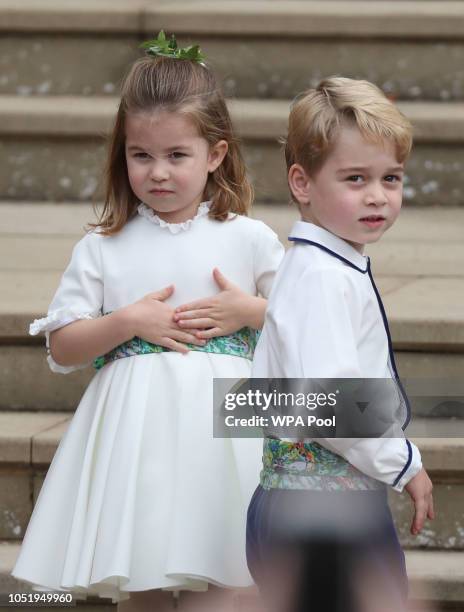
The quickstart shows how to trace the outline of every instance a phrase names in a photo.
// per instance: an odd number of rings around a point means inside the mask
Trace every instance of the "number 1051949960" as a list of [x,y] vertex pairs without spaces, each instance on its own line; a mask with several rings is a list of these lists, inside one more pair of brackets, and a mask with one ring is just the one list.
[[5,607],[72,607],[76,605],[76,601],[71,593],[47,592],[36,592],[34,593],[0,593],[0,606]]

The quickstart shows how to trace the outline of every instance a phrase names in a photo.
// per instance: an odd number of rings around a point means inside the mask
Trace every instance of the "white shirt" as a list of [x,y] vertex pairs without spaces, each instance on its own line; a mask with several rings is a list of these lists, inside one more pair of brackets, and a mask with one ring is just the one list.
[[[386,316],[370,271],[369,259],[361,254],[345,241],[324,229],[306,222],[299,221],[294,224],[289,239],[295,243],[286,254],[277,274],[269,299],[264,328],[256,349],[252,370],[252,378],[395,378],[398,382],[401,396],[406,412],[403,428],[409,422],[409,404],[403,391],[397,374]],[[422,467],[420,453],[416,446],[404,438],[402,430],[398,427],[400,437],[364,438],[318,438],[317,443],[340,455],[362,472],[401,491],[405,485]]]

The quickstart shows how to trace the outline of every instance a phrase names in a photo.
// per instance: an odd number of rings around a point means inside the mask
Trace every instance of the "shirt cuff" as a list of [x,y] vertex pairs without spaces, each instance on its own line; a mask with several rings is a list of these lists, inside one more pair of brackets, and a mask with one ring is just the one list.
[[407,448],[406,461],[402,470],[397,477],[392,486],[395,491],[402,492],[404,487],[422,468],[421,456],[418,448],[413,444],[409,440],[405,439],[405,443]]

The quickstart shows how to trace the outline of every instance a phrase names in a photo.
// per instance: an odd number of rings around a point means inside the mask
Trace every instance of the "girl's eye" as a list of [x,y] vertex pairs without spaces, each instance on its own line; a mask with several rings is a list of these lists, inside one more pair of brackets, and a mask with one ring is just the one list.
[[363,179],[364,178],[360,175],[352,175],[348,177],[347,176],[347,180],[354,183],[360,183]]
[[168,156],[172,159],[180,159],[186,156],[186,154],[182,152],[174,151]]
[[143,152],[138,152],[134,154],[134,157],[138,159],[147,159],[149,157],[147,153]]
[[383,179],[387,182],[392,183],[396,183],[401,182],[402,178],[401,176],[397,175],[388,175]]

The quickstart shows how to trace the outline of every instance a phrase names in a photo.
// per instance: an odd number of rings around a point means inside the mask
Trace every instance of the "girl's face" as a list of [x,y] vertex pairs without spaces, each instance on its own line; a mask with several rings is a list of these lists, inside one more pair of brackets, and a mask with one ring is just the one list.
[[300,165],[291,166],[289,173],[289,182],[292,187],[292,191],[299,202],[303,220],[319,225],[347,241],[362,253],[365,244],[376,242],[395,221],[401,209],[402,197],[403,164],[398,162],[393,144],[388,142],[379,144],[366,141],[357,128],[345,126],[342,129],[333,149],[320,169],[311,178]]
[[220,165],[227,151],[227,141],[220,141],[211,148],[205,139],[201,137],[191,119],[181,114],[162,111],[128,114],[125,125],[126,133],[125,149],[129,181],[134,194],[143,202],[154,210],[160,218],[169,223],[181,223],[195,216],[198,206],[204,199],[204,193],[208,175]]

